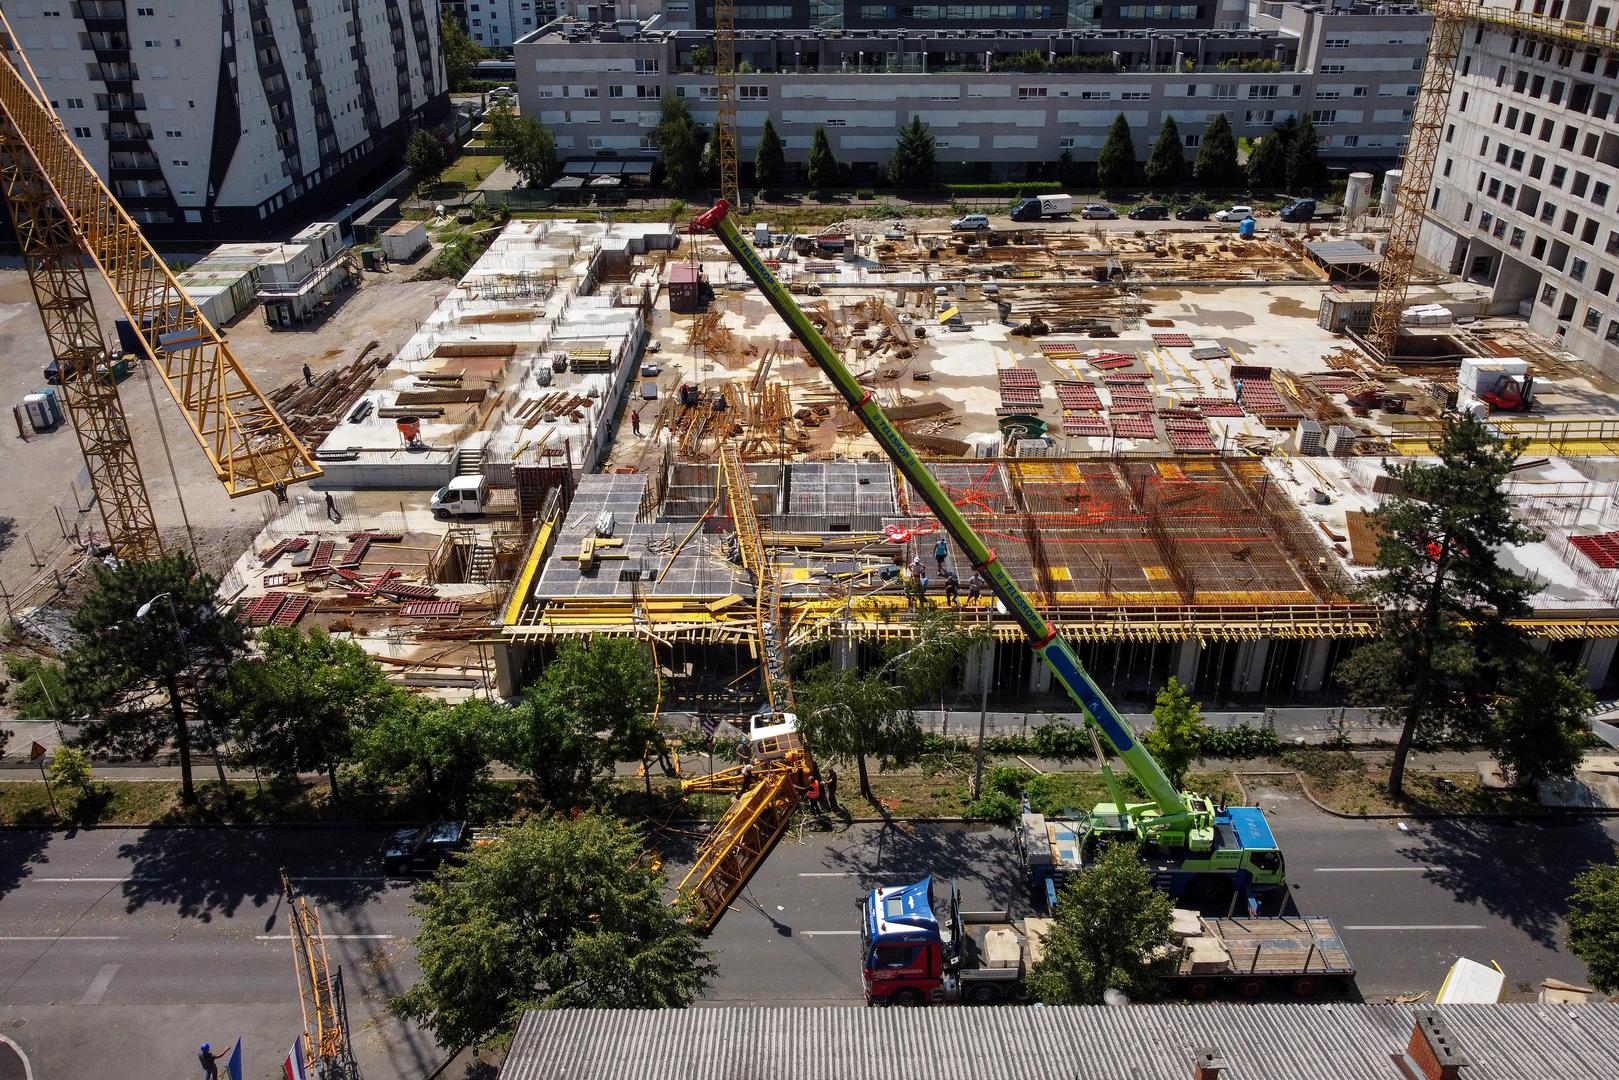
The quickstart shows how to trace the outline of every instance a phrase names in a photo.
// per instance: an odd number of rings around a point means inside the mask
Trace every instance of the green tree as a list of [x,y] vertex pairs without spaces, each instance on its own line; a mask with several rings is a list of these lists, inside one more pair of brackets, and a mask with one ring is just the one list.
[[1242,175],[1238,165],[1237,145],[1228,119],[1223,112],[1216,114],[1203,133],[1193,167],[1193,175],[1198,184],[1207,190],[1236,188],[1241,185]]
[[1582,759],[1596,700],[1581,671],[1565,668],[1541,653],[1519,628],[1504,626],[1493,628],[1505,639],[1492,641],[1480,650],[1491,672],[1485,680],[1492,690],[1489,715],[1479,740],[1510,778],[1523,783],[1539,778],[1572,776]]
[[808,159],[808,178],[812,187],[819,191],[824,191],[837,187],[839,180],[839,170],[824,126],[817,126],[813,137]]
[[81,796],[88,793],[93,779],[93,768],[87,756],[81,750],[69,745],[64,745],[57,748],[48,770],[50,781],[57,786],[74,788],[78,790]]
[[536,119],[523,116],[514,124],[509,143],[502,149],[507,163],[525,186],[533,188],[549,186],[558,177],[560,169],[554,134]]
[[689,63],[694,69],[702,70],[712,67],[714,62],[713,50],[708,45],[697,45],[689,52]]
[[611,817],[588,813],[572,818],[533,819],[506,833],[499,842],[477,847],[463,865],[446,870],[423,887],[415,954],[422,972],[416,984],[390,1003],[397,1014],[424,1025],[442,1046],[460,1048],[510,1033],[525,1010],[564,1008],[663,1008],[687,1006],[705,987],[715,972],[695,928],[665,900],[664,875],[645,854],[645,840],[635,829]]
[[755,182],[762,191],[774,191],[785,176],[786,166],[783,143],[768,116],[765,121],[755,156]]
[[1125,992],[1134,1001],[1152,1001],[1161,995],[1161,975],[1174,964],[1171,958],[1153,959],[1173,942],[1170,932],[1173,904],[1166,894],[1154,888],[1133,844],[1120,842],[1106,846],[1094,866],[1073,876],[1058,897],[1054,921],[1044,943],[1044,957],[1031,973],[1027,983],[1035,998],[1048,1005],[1101,1005],[1105,991],[1112,988]]
[[626,638],[594,638],[584,642],[566,641],[526,694],[522,706],[496,718],[504,729],[497,734],[498,758],[532,777],[542,796],[555,807],[573,806],[587,799],[600,772],[616,760],[640,760],[650,747],[662,753],[662,738],[649,713],[657,697],[654,672],[646,650],[635,640]]
[[27,722],[63,721],[69,717],[70,690],[64,664],[43,658],[19,653],[5,657],[6,674],[9,687],[7,697],[19,720]]
[[410,137],[405,150],[404,161],[412,180],[418,187],[435,183],[448,165],[448,160],[442,141],[433,132],[423,129],[416,132]]
[[697,186],[701,175],[701,158],[703,150],[702,132],[692,119],[684,99],[666,93],[660,101],[660,121],[654,133],[665,185],[677,191],[685,191]]
[[900,129],[899,136],[887,168],[888,179],[893,186],[903,189],[921,189],[930,187],[934,182],[937,168],[936,143],[929,127],[919,116],[913,116],[911,122]]
[[1146,180],[1154,190],[1169,190],[1178,187],[1183,181],[1186,170],[1185,155],[1177,125],[1173,117],[1167,117],[1145,167]]
[[1287,133],[1281,130],[1273,130],[1265,135],[1251,151],[1246,166],[1246,175],[1250,191],[1273,191],[1287,187],[1287,174],[1289,141]]
[[411,697],[384,711],[373,724],[360,730],[355,738],[355,759],[362,776],[371,781],[424,793],[445,817],[464,818],[470,797],[477,784],[488,776],[494,742],[509,721],[509,708],[475,697],[451,707],[432,698]]
[[1072,151],[1068,149],[1064,149],[1059,156],[1056,165],[1056,176],[1058,181],[1065,186],[1070,186],[1076,183],[1079,177],[1079,168]]
[[1619,861],[1602,864],[1594,864],[1575,878],[1566,918],[1568,946],[1571,952],[1586,963],[1593,987],[1607,994],[1619,994]]
[[1326,173],[1319,154],[1319,136],[1311,118],[1307,112],[1302,118],[1289,141],[1287,161],[1287,178],[1289,189],[1295,195],[1313,194],[1321,188]]
[[924,732],[902,689],[882,671],[861,672],[821,665],[796,682],[794,694],[800,733],[818,755],[856,762],[861,793],[868,801],[876,802],[870,787],[868,758],[875,756],[882,770],[909,764],[921,758],[924,742]]
[[1201,717],[1199,704],[1191,699],[1177,677],[1171,676],[1166,686],[1158,692],[1153,712],[1154,724],[1142,737],[1142,742],[1159,762],[1177,789],[1183,788],[1187,771],[1191,763],[1199,757],[1206,729]]
[[388,682],[380,666],[360,646],[317,628],[306,633],[293,628],[266,628],[257,637],[259,655],[236,662],[218,695],[219,707],[230,720],[237,761],[285,776],[314,771],[326,773],[333,798],[339,797],[337,767],[354,759],[356,734],[403,705],[405,693]]
[[[1381,638],[1359,648],[1338,666],[1337,678],[1357,703],[1381,706],[1401,724],[1388,785],[1390,799],[1401,798],[1406,759],[1416,738],[1433,739],[1455,731],[1477,738],[1491,728],[1491,702],[1485,686],[1488,665],[1478,646],[1512,639],[1504,622],[1528,614],[1534,583],[1500,564],[1496,553],[1504,547],[1532,542],[1541,534],[1515,521],[1502,486],[1525,443],[1499,440],[1480,420],[1466,416],[1448,420],[1434,447],[1438,462],[1410,461],[1385,466],[1398,491],[1369,515],[1378,542],[1375,577],[1366,585],[1366,595],[1384,606]],[[1523,653],[1506,659],[1520,665],[1535,663],[1534,655]]]
[[[187,553],[178,553],[153,560],[122,562],[115,570],[95,565],[96,587],[86,595],[69,622],[80,637],[66,655],[67,682],[72,688],[74,743],[122,757],[149,761],[163,745],[174,744],[181,770],[182,799],[189,804],[196,802],[186,701],[196,687],[206,700],[209,688],[244,647],[245,636],[233,610],[215,610],[216,578],[199,572]],[[165,593],[174,607],[157,598]]]
[[469,36],[458,20],[446,11],[441,16],[441,52],[443,57],[448,88],[452,92],[462,91],[474,78],[476,63],[487,58],[488,53]]
[[1114,193],[1122,191],[1134,182],[1137,164],[1133,135],[1129,123],[1124,114],[1120,113],[1116,116],[1099,156],[1097,167],[1098,182],[1104,191]]

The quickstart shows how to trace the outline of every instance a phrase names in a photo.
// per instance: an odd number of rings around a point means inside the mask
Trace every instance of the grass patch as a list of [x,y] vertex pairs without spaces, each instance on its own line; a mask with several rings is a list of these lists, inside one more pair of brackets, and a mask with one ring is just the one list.
[[1311,748],[1287,751],[1280,756],[1282,766],[1298,771],[1313,795],[1326,806],[1340,813],[1360,814],[1434,813],[1438,814],[1511,813],[1543,809],[1531,795],[1522,791],[1485,788],[1475,772],[1442,771],[1409,765],[1405,775],[1405,798],[1398,802],[1389,800],[1386,791],[1390,768],[1386,760],[1373,760],[1349,751]]

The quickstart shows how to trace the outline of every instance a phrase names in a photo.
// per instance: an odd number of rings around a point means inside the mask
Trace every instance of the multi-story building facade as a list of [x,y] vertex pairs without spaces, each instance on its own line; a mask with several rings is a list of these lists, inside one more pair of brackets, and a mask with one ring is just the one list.
[[[1419,252],[1440,268],[1491,287],[1497,313],[1525,313],[1533,330],[1553,339],[1610,376],[1619,377],[1619,54],[1619,9],[1582,0],[1547,5],[1543,0],[1506,1],[1466,30]],[[1530,33],[1529,16],[1539,28],[1557,31]]]
[[[747,159],[767,116],[784,139],[790,164],[804,164],[816,126],[826,126],[836,156],[859,174],[873,174],[890,155],[898,128],[918,116],[932,128],[943,168],[962,174],[1018,178],[1048,167],[1066,150],[1078,161],[1095,161],[1114,117],[1123,112],[1133,127],[1140,155],[1146,155],[1164,120],[1173,116],[1191,155],[1216,112],[1226,114],[1238,136],[1258,136],[1308,112],[1316,122],[1326,161],[1349,169],[1392,164],[1402,154],[1431,19],[1412,6],[1263,2],[1250,13],[1241,6],[1086,3],[1084,28],[1072,28],[1077,13],[1059,0],[1049,4],[891,4],[850,0],[827,17],[847,27],[865,9],[892,11],[899,29],[816,29],[805,26],[819,0],[792,0],[779,6],[785,23],[774,29],[738,29],[739,139]],[[651,139],[662,94],[684,97],[698,123],[712,124],[716,113],[712,30],[681,25],[701,16],[687,0],[665,0],[665,10],[642,21],[555,22],[516,42],[515,53],[521,106],[556,131],[559,149],[571,157],[655,157]],[[966,29],[1009,12],[1013,23],[1036,15],[1057,25]],[[1158,29],[1107,28],[1108,14],[1140,23],[1168,20]],[[739,28],[768,15],[737,5]],[[1226,28],[1173,22],[1176,13]]]
[[69,134],[153,240],[248,239],[279,234],[347,203],[398,171],[405,143],[414,130],[444,123],[449,115],[436,0],[33,0],[7,4],[7,17]]

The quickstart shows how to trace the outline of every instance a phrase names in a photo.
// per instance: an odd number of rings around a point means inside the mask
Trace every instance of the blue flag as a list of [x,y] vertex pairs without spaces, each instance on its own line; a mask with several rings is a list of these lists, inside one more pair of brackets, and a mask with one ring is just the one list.
[[232,1080],[243,1080],[242,1051],[242,1043],[239,1037],[227,1062],[227,1072]]

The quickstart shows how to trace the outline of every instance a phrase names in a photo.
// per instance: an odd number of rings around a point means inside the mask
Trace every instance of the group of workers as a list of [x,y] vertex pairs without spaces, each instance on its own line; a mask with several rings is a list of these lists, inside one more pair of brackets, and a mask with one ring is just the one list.
[[[949,566],[950,552],[948,541],[942,537],[935,543],[934,554],[938,575],[942,578],[944,594],[947,604],[957,607],[960,603],[961,583],[954,569]],[[919,552],[912,559],[909,565],[908,579],[905,583],[907,594],[913,603],[919,605],[925,601],[930,581]],[[982,596],[985,583],[981,575],[975,570],[967,583],[967,598],[970,603],[976,603]],[[884,573],[885,579],[900,575],[897,566]],[[899,563],[899,556],[895,556],[895,562]]]

